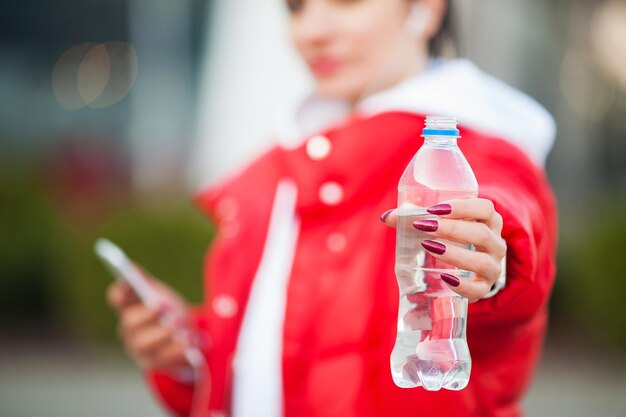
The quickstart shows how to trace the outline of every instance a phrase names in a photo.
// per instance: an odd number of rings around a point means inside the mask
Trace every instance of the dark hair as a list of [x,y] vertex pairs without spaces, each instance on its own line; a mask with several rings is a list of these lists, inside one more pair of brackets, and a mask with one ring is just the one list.
[[450,45],[455,55],[459,54],[458,40],[456,28],[457,26],[452,4],[452,1],[448,0],[446,5],[446,9],[440,25],[439,30],[430,40],[428,45],[430,56],[437,57],[442,55],[446,49],[446,45]]

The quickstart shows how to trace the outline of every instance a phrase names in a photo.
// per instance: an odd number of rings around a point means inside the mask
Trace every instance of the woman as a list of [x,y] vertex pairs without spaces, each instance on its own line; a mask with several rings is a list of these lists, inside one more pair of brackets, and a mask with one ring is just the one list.
[[[140,303],[130,289],[119,283],[110,288],[109,301],[120,314],[120,334],[129,352],[148,373],[150,383],[169,410],[179,415],[189,415],[195,388],[211,380],[206,407],[213,415],[254,416],[521,416],[520,402],[537,361],[546,324],[546,305],[554,277],[555,211],[554,199],[541,169],[555,132],[552,119],[537,103],[486,75],[467,62],[427,60],[447,28],[449,9],[445,0],[289,0],[291,37],[315,78],[317,91],[287,114],[277,136],[278,144],[231,179],[198,195],[198,205],[212,217],[220,229],[206,262],[207,302],[192,313],[193,330],[197,331],[209,371],[200,381],[187,379],[179,370],[188,367],[183,347],[159,320],[159,314]],[[467,335],[473,362],[471,381],[465,390],[430,392],[395,387],[390,376],[389,357],[395,338],[398,292],[394,272],[395,230],[375,224],[377,216],[388,226],[395,226],[396,181],[420,144],[418,138],[426,113],[457,115],[463,137],[459,144],[474,170],[480,186],[480,198],[448,201],[436,208],[439,215],[431,240],[447,239],[476,245],[476,252],[444,247],[432,255],[476,274],[470,281],[447,276],[445,283],[470,301]],[[168,287],[154,282],[173,299],[179,299]]]

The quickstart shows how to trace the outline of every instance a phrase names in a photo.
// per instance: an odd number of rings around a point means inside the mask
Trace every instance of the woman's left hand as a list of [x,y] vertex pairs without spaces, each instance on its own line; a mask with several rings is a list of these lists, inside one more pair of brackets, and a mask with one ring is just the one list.
[[[429,235],[431,239],[423,240],[422,245],[434,257],[461,269],[473,272],[474,276],[470,279],[462,279],[452,274],[441,274],[441,278],[458,294],[472,301],[476,301],[484,297],[490,290],[502,272],[502,261],[506,253],[507,247],[505,242],[501,235],[503,222],[500,214],[496,212],[493,204],[490,200],[479,198],[457,199],[440,203],[427,209],[430,213],[438,216],[434,219],[419,219],[413,223],[413,227]],[[381,217],[381,221],[387,225],[395,228],[397,224],[397,209],[386,211]],[[435,239],[443,239],[464,244],[471,244],[475,246],[475,252],[455,245],[448,245]]]

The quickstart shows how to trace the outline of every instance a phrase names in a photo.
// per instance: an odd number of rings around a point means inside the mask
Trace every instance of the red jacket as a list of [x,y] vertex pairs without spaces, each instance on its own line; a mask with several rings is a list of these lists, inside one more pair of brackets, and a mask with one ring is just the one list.
[[[214,241],[205,265],[206,303],[197,320],[199,328],[211,341],[206,350],[211,376],[210,410],[227,414],[230,408],[233,356],[249,290],[261,256],[276,187],[279,179],[293,179],[299,188],[296,209],[301,228],[288,288],[283,337],[284,416],[290,417],[520,416],[520,401],[531,380],[540,352],[547,319],[547,303],[555,275],[556,217],[554,197],[542,171],[533,164],[522,151],[507,142],[460,127],[462,137],[458,143],[475,172],[482,197],[491,199],[504,220],[503,234],[508,246],[506,287],[493,297],[470,304],[467,335],[472,358],[472,374],[468,387],[461,391],[428,392],[422,389],[400,389],[393,384],[388,360],[395,340],[399,292],[394,274],[395,231],[379,223],[380,214],[396,205],[398,181],[404,169],[421,144],[423,117],[408,113],[390,112],[367,118],[355,118],[322,133],[332,142],[332,153],[322,161],[309,158],[304,145],[293,150],[274,147],[237,176],[199,195],[196,202],[215,220],[222,231]],[[188,415],[192,388],[164,374],[155,373],[149,376],[153,387],[170,410],[179,415]],[[319,199],[320,185],[332,180],[343,187],[343,200],[331,207]],[[348,238],[343,251],[329,251],[326,238],[338,231]]]

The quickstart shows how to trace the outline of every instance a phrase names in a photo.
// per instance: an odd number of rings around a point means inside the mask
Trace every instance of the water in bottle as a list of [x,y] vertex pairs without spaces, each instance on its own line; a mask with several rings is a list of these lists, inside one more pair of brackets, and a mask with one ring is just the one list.
[[[395,271],[400,291],[399,310],[396,341],[391,357],[391,369],[394,382],[400,387],[408,388],[422,386],[427,390],[434,391],[442,389],[459,390],[468,385],[471,367],[471,360],[466,338],[467,300],[453,292],[440,277],[441,273],[450,273],[462,279],[470,278],[470,273],[438,260],[422,247],[421,240],[433,238],[413,227],[413,222],[420,219],[437,218],[425,210],[438,203],[452,199],[477,197],[478,185],[470,166],[457,145],[459,135],[454,118],[429,116],[423,131],[424,143],[407,167],[398,185],[398,216]],[[459,243],[442,240],[444,244],[463,246]]]

